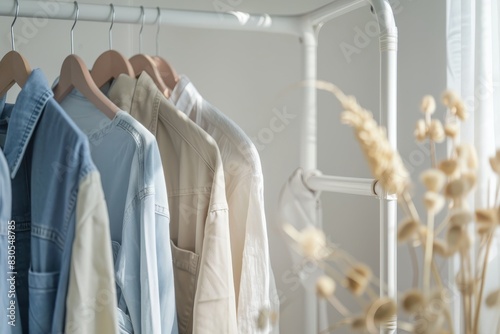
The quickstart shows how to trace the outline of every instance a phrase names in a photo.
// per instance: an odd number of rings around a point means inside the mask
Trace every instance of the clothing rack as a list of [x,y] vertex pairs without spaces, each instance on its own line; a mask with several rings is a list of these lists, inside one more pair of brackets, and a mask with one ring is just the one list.
[[[303,79],[310,82],[316,80],[317,72],[317,58],[318,34],[324,23],[363,6],[371,5],[379,24],[380,68],[380,124],[386,127],[389,141],[393,148],[397,148],[397,31],[392,10],[388,0],[337,0],[318,9],[300,16],[254,15],[236,11],[227,13],[161,9],[161,16],[156,8],[144,8],[144,18],[140,7],[114,6],[115,11],[114,22],[136,24],[157,24],[208,29],[255,31],[293,35],[301,38],[303,57]],[[373,179],[321,175],[306,172],[317,170],[317,93],[314,85],[307,85],[304,89],[304,103],[301,119],[300,165],[308,176],[304,181],[310,190],[335,192],[347,194],[374,196],[380,199],[380,280],[387,283],[387,295],[396,299],[397,284],[396,265],[396,230],[397,210],[395,197],[384,192]],[[41,1],[21,1],[18,16],[68,20],[75,20],[75,5],[71,2]],[[79,2],[79,21],[111,22],[112,12],[109,5],[84,4]],[[316,297],[308,294],[305,305],[306,333],[316,333],[317,305]],[[15,16],[15,2],[4,1],[0,3],[0,16]],[[382,332],[387,333],[396,333],[396,318],[388,322]]]

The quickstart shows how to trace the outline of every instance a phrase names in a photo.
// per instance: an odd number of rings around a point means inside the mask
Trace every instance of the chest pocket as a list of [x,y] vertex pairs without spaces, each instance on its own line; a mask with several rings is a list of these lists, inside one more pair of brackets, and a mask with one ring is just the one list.
[[199,255],[187,250],[180,249],[171,241],[175,287],[176,305],[178,320],[179,334],[188,334],[192,333],[194,300],[196,292],[199,269]]

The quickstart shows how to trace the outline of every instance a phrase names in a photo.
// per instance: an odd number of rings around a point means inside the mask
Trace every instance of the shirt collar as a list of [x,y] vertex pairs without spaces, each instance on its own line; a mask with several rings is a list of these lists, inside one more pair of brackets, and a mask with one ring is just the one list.
[[120,74],[113,82],[110,88],[106,94],[111,101],[119,108],[131,114],[132,99],[133,99],[136,84],[137,80],[136,79],[125,74]]
[[181,75],[175,87],[170,96],[170,100],[177,108],[185,113],[189,116],[194,109],[198,104],[202,103],[203,98],[194,85],[187,76]]
[[126,75],[120,75],[114,82],[108,93],[108,97],[121,109],[129,112],[131,116],[137,120],[142,124],[156,137],[159,110],[162,93],[157,87],[153,80],[146,72],[142,72],[137,80]]
[[[43,73],[40,69],[34,69],[17,97],[11,113],[3,152],[7,161],[9,167],[11,178],[14,178],[19,168],[31,138],[46,104],[49,99],[53,97],[53,93]],[[6,107],[5,96],[0,99],[0,116]]]

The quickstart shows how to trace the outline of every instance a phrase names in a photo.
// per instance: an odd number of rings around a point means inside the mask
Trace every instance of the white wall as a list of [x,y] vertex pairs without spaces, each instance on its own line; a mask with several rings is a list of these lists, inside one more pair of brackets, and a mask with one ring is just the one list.
[[[296,89],[278,97],[285,88],[301,79],[301,56],[299,40],[293,37],[254,33],[199,30],[163,26],[161,36],[161,55],[170,61],[180,73],[187,74],[205,97],[234,120],[252,137],[257,137],[262,129],[269,127],[269,122],[274,116],[273,111],[286,109],[288,113],[299,114],[302,106],[301,91]],[[419,105],[421,97],[429,92],[437,97],[446,85],[445,32],[445,1],[427,0],[401,0],[395,5],[400,38],[399,57],[399,132],[398,139],[402,156],[418,173],[428,162],[423,163],[418,159],[427,157],[425,152],[414,144],[412,134],[415,122],[419,117]],[[265,193],[272,260],[278,287],[286,302],[281,315],[281,333],[302,333],[303,295],[286,274],[291,267],[288,251],[279,235],[276,223],[276,204],[280,188],[298,164],[299,122],[297,117],[262,147],[260,151],[265,179]],[[365,29],[366,23],[374,20],[370,12],[366,7],[325,25],[320,35],[318,78],[336,83],[347,93],[355,95],[364,106],[378,114],[378,40],[374,38],[348,61],[340,48],[343,42],[357,47],[355,43],[356,28]],[[331,239],[376,270],[378,266],[378,201],[371,199],[324,193],[323,200],[325,229]],[[369,173],[350,129],[339,123],[340,107],[330,94],[319,92],[319,137],[318,166],[324,173],[369,178]],[[31,19],[19,19],[16,29],[18,38],[25,38],[17,46],[34,67],[41,67],[51,82],[56,77],[63,59],[69,52],[69,29],[72,23],[67,21],[35,22]],[[89,66],[99,54],[107,48],[107,24],[79,22],[75,31],[76,53],[82,56]],[[114,47],[129,56],[137,52],[138,27],[116,24],[114,31]],[[399,259],[399,271],[400,291],[409,286],[411,277],[406,249],[402,247]],[[0,18],[0,55],[11,49],[8,35],[11,19]],[[144,52],[154,53],[154,39],[155,27],[146,27]],[[30,22],[36,29],[27,33]],[[55,41],[57,46],[47,46]]]

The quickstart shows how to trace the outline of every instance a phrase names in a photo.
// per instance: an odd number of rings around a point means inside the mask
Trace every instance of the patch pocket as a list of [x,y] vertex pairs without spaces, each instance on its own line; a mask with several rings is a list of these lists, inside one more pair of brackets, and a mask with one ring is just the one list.
[[55,308],[56,295],[60,272],[42,273],[33,272],[30,268],[28,275],[29,293],[29,323],[30,333],[37,333],[44,334],[52,332],[52,326],[53,312]]
[[179,332],[181,334],[192,333],[193,321],[193,314],[194,300],[196,291],[199,267],[199,255],[187,250],[179,249],[171,240],[171,245],[173,261],[173,266],[175,286],[176,308],[177,312]]

